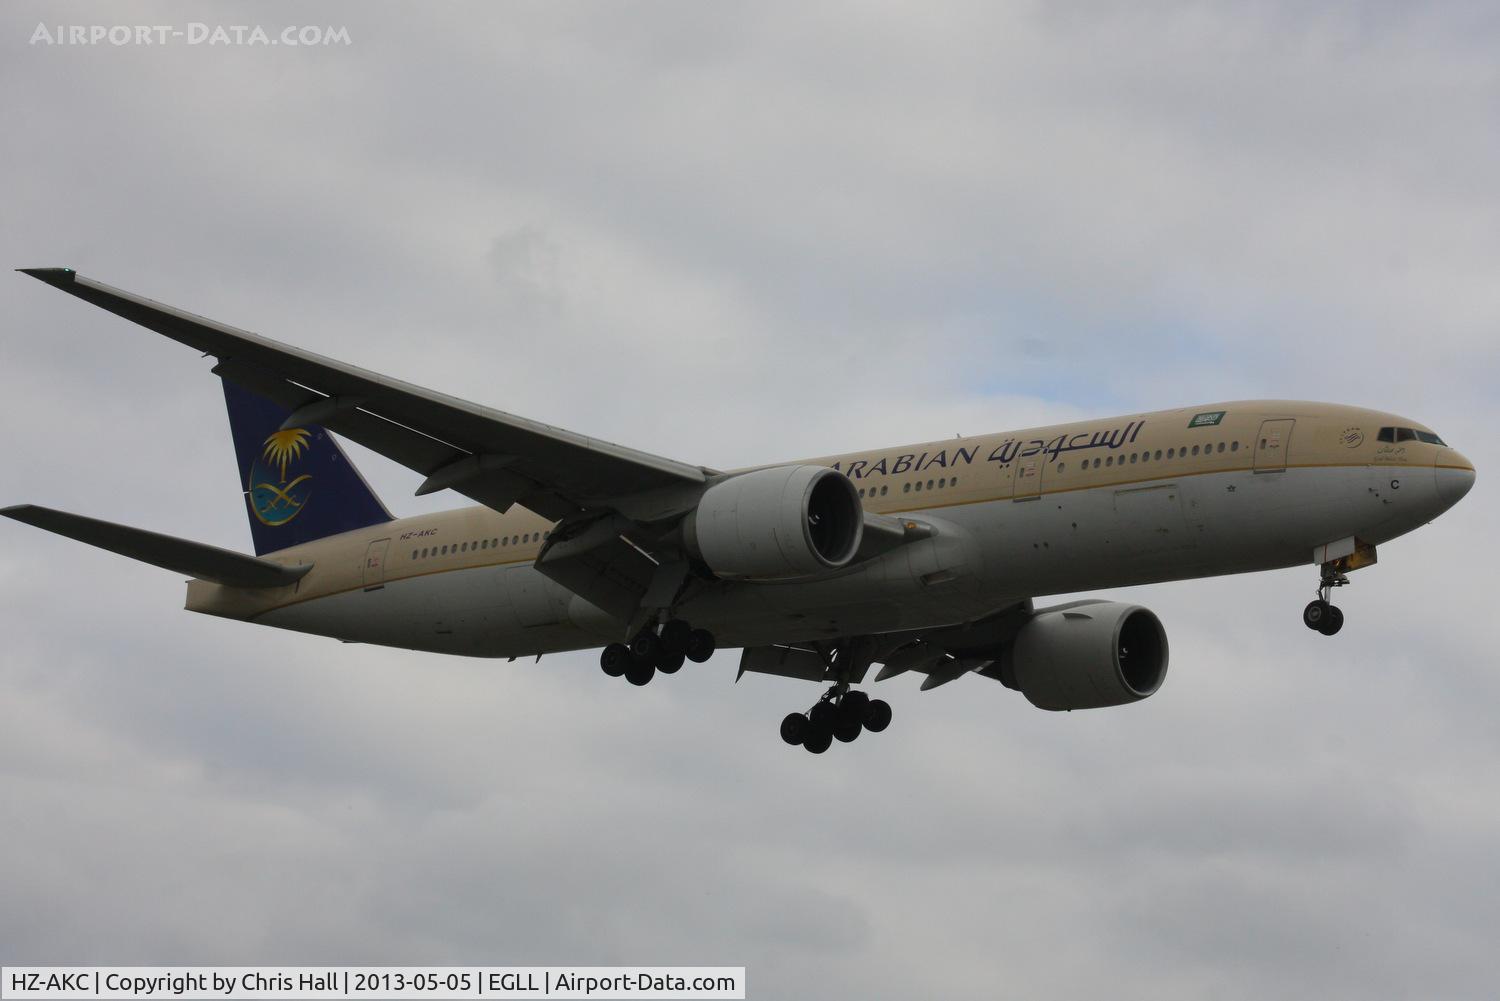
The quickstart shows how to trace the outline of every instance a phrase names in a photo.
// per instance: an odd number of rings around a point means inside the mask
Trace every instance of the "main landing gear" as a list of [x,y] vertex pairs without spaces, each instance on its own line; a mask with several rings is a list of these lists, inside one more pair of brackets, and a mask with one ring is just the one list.
[[803,746],[809,753],[820,754],[829,748],[834,739],[847,743],[856,739],[862,731],[880,732],[886,729],[891,720],[891,708],[885,700],[871,699],[865,692],[848,690],[847,685],[839,684],[829,689],[807,713],[793,713],[786,716],[780,726],[781,737],[787,744]]
[[601,669],[610,677],[624,677],[633,685],[642,686],[648,684],[658,671],[667,674],[676,673],[688,659],[698,664],[707,661],[715,651],[715,638],[707,630],[693,628],[683,620],[670,620],[658,632],[650,626],[635,636],[629,644],[615,643],[605,647],[600,656]]
[[1326,636],[1332,636],[1339,632],[1344,623],[1344,616],[1341,610],[1330,602],[1332,589],[1349,584],[1347,576],[1340,572],[1325,567],[1318,587],[1318,598],[1307,605],[1303,613],[1303,621],[1306,626]]

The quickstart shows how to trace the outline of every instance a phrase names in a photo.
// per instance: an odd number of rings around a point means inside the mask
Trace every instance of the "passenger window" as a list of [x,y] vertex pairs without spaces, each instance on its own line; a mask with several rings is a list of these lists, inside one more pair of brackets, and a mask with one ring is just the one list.
[[938,482],[938,487],[941,489],[946,487],[947,483],[946,478],[940,478]]
[[1193,445],[1191,455],[1195,456],[1199,455],[1200,449],[1199,445]]
[[912,483],[908,482],[903,485],[903,493],[909,493],[911,490],[911,484]]
[[412,560],[416,560],[418,557],[418,550],[414,549],[412,552],[411,557]]
[[1105,460],[1105,466],[1109,467],[1113,466],[1114,460],[1114,456],[1108,456]]
[[1219,453],[1223,453],[1225,450],[1225,443],[1221,441],[1217,445],[1216,451]]
[[1238,450],[1239,446],[1237,439],[1236,441],[1230,443],[1230,451],[1235,452]]
[[445,545],[441,547],[440,555],[447,555],[448,550],[449,546]]
[[887,495],[888,491],[888,485],[882,485],[880,489],[880,494],[883,496]]
[[1093,461],[1093,468],[1097,469],[1100,468],[1102,461],[1101,459],[1096,457]]
[[1159,462],[1163,456],[1162,450],[1157,449],[1154,454],[1154,459]]
[[460,545],[459,550],[461,552],[466,552],[468,548],[468,544],[469,543],[465,542]]
[[929,479],[926,484],[929,491],[934,487],[934,481]]
[[1175,449],[1170,447],[1167,451],[1167,458],[1171,459],[1175,457]]
[[1065,472],[1066,464],[1060,462],[1057,467],[1057,471],[1060,473]]
[[1138,459],[1137,453],[1131,453],[1130,460],[1131,464],[1135,464]]
[[915,484],[915,490],[919,492],[923,489],[923,485],[921,481],[917,481]]

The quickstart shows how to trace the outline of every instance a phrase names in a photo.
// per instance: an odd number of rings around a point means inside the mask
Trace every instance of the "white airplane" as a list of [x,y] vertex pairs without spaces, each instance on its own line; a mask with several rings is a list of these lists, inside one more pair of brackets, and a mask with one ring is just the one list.
[[[743,647],[738,668],[830,685],[814,707],[783,719],[781,737],[814,753],[889,725],[890,705],[855,689],[878,663],[877,682],[909,671],[924,675],[923,691],[972,674],[1002,683],[1048,711],[1131,704],[1157,692],[1168,666],[1168,638],[1158,617],[1141,606],[1092,599],[1037,610],[1037,596],[1313,564],[1319,569],[1316,598],[1302,612],[1305,625],[1327,637],[1339,632],[1344,614],[1329,599],[1351,571],[1374,564],[1377,546],[1435,519],[1472,489],[1474,466],[1423,424],[1380,411],[1318,403],[1263,401],[1222,403],[726,471],[663,458],[472,404],[161,305],[56,267],[24,273],[218,359],[212,371],[222,377],[256,557],[28,504],[0,514],[187,576],[189,610],[362,643],[472,656],[513,658],[602,646],[602,670],[639,686],[726,647]],[[327,431],[349,438],[422,474],[419,495],[449,488],[479,503],[459,510],[395,519],[375,496]]]

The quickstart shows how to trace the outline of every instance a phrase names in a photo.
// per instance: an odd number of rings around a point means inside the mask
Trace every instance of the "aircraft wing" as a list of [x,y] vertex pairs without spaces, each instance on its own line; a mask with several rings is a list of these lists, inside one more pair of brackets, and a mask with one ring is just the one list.
[[738,677],[751,672],[818,682],[845,681],[861,683],[872,666],[882,665],[874,680],[879,682],[910,672],[926,675],[919,689],[926,692],[973,674],[1001,681],[1000,659],[1009,642],[1034,613],[1033,603],[1028,598],[998,610],[979,620],[938,628],[872,635],[843,637],[835,640],[777,644],[743,649]]
[[[427,477],[418,494],[451,488],[503,513],[515,502],[555,521],[629,506],[633,518],[680,511],[684,496],[695,498],[713,471],[586,436],[451,397],[201,317],[98,283],[64,267],[20,270],[52,286],[218,359],[214,372],[294,411],[286,426],[318,423]],[[643,497],[632,506],[623,501]]]

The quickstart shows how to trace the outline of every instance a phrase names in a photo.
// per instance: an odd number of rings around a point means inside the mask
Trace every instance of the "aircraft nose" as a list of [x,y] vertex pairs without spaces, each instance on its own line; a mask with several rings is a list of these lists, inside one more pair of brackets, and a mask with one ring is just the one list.
[[1452,449],[1446,447],[1439,450],[1435,465],[1436,486],[1438,495],[1445,504],[1452,506],[1464,497],[1472,488],[1476,475],[1473,463],[1465,457]]

